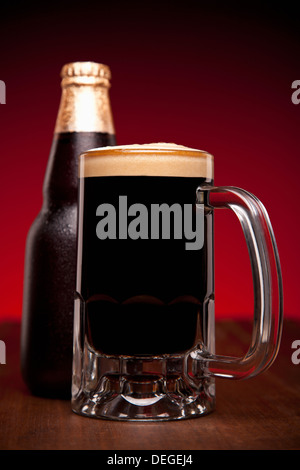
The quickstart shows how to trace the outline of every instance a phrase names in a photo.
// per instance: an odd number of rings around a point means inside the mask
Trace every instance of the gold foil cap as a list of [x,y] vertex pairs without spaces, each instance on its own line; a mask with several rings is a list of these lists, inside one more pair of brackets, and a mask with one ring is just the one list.
[[109,93],[111,73],[108,66],[100,63],[92,62],[73,62],[63,66],[61,72],[62,84],[62,96],[55,128],[55,133],[70,132],[98,132],[114,134],[114,127],[112,114],[110,104]]
[[106,65],[99,63],[87,61],[88,62],[75,62],[64,65],[61,71],[62,86],[66,86],[70,84],[97,84],[109,87],[110,85],[111,73],[110,68]]

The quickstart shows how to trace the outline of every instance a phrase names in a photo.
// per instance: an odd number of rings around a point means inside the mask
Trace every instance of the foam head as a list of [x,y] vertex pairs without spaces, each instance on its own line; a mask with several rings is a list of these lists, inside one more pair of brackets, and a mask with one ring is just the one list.
[[161,143],[136,145],[128,145],[91,149],[80,156],[79,169],[79,177],[112,176],[159,176],[182,177],[201,177],[209,179],[213,179],[213,156],[204,151],[190,148],[175,144]]

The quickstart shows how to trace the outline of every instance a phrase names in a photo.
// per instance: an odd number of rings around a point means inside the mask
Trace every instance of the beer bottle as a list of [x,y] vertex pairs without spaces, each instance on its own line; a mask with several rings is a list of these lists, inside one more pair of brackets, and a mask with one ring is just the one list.
[[56,398],[70,398],[71,392],[73,334],[73,308],[76,277],[77,178],[78,156],[87,149],[116,144],[114,128],[109,96],[110,78],[110,69],[105,65],[92,62],[76,62],[65,65],[62,69],[62,95],[56,123],[53,142],[46,171],[43,188],[43,204],[40,212],[30,228],[26,243],[23,306],[21,340],[21,370],[23,378],[32,394]]

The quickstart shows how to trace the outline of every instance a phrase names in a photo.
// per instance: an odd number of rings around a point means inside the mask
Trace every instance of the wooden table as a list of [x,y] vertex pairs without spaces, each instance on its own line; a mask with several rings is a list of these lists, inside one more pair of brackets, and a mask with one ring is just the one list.
[[[244,381],[217,380],[217,411],[204,417],[182,421],[158,423],[133,423],[91,419],[76,415],[72,412],[69,401],[45,399],[31,396],[22,381],[19,370],[19,347],[20,325],[7,323],[0,325],[0,339],[6,343],[6,364],[0,364],[0,450],[71,450],[75,449],[120,451],[125,450],[225,450],[300,449],[300,366],[292,363],[291,356],[293,352],[291,345],[294,340],[300,340],[300,323],[285,321],[282,343],[277,360],[270,369],[259,377]],[[251,326],[247,323],[222,322],[217,322],[217,353],[238,354],[247,350]]]

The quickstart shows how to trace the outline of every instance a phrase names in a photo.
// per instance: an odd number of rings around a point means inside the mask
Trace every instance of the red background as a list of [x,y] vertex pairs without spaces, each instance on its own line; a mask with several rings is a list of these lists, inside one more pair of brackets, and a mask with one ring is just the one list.
[[[299,15],[288,1],[281,5],[267,2],[257,7],[224,2],[221,8],[216,2],[186,1],[180,4],[168,2],[99,2],[95,6],[89,2],[65,1],[59,6],[21,2],[16,6],[2,6],[1,30],[0,79],[5,81],[7,89],[7,105],[0,105],[1,211],[0,247],[1,251],[1,302],[0,319],[21,319],[25,239],[30,225],[40,209],[42,201],[42,185],[60,98],[60,69],[64,63],[80,60],[91,60],[108,64],[112,72],[111,98],[118,143],[123,144],[167,141],[207,150],[215,156],[215,184],[239,186],[253,193],[262,200],[269,213],[277,240],[282,266],[286,317],[299,318],[298,300],[299,214],[298,206],[300,107],[291,103],[292,82],[300,78],[300,64]],[[216,318],[250,318],[253,306],[250,265],[241,229],[233,214],[219,210],[216,215]]]

